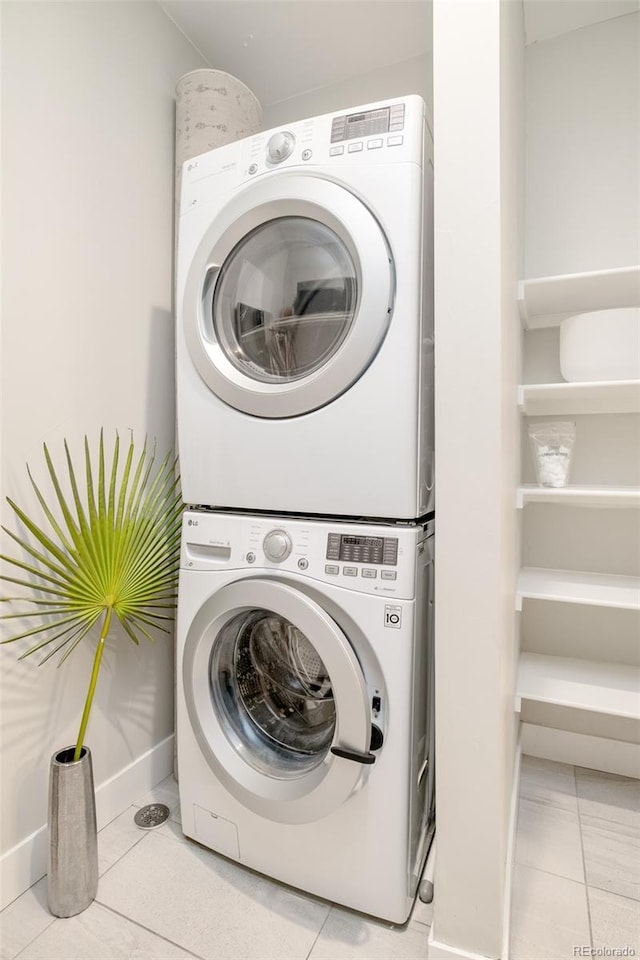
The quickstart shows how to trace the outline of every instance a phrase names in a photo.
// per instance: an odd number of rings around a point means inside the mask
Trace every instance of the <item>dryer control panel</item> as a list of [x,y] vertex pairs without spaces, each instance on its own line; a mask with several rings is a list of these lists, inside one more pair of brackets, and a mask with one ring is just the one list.
[[382,165],[412,162],[422,166],[426,116],[424,100],[416,95],[407,96],[365,105],[345,111],[292,122],[217,148],[185,162],[183,167],[181,216],[189,214],[213,195],[230,196],[232,191],[261,176],[285,170],[312,170],[316,174],[332,176],[342,168]]

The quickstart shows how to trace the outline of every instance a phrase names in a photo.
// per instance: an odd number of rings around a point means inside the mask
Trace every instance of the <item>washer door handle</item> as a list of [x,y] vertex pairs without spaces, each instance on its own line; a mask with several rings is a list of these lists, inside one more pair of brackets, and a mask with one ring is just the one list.
[[371,752],[363,753],[332,746],[330,752],[335,755],[342,758],[363,764],[374,764],[376,757]]

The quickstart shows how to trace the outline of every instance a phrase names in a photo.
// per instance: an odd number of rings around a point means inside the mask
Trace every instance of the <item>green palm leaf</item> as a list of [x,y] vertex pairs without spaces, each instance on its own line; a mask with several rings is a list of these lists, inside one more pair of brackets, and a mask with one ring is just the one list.
[[86,436],[84,442],[84,482],[81,486],[66,440],[64,445],[69,497],[45,444],[44,457],[54,496],[49,503],[27,467],[28,476],[44,516],[44,523],[33,520],[13,500],[6,499],[26,532],[18,534],[2,528],[23,552],[23,557],[0,555],[1,559],[22,572],[22,579],[2,574],[0,579],[27,589],[29,594],[1,600],[31,605],[1,617],[2,621],[38,617],[38,625],[2,639],[1,644],[31,637],[33,644],[19,659],[44,650],[43,664],[60,651],[60,665],[100,619],[102,624],[74,757],[79,760],[108,629],[114,614],[131,640],[137,644],[143,639],[155,640],[152,630],[168,632],[165,622],[172,619],[176,603],[182,505],[174,462],[169,455],[156,467],[155,450],[150,453],[146,441],[136,461],[133,439],[120,467],[120,441],[116,434],[108,468],[103,436],[100,432],[96,471]]

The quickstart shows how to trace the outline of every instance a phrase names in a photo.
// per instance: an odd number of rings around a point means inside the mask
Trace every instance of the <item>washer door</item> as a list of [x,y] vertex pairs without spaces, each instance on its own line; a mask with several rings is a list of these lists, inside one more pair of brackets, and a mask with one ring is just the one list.
[[188,715],[206,761],[225,786],[245,806],[268,819],[298,824],[320,819],[341,805],[357,787],[363,772],[362,764],[331,754],[331,746],[364,755],[369,750],[370,718],[367,688],[363,672],[346,636],[316,602],[286,583],[256,578],[226,585],[206,601],[194,619],[186,639],[183,663],[183,682]]
[[334,183],[309,176],[283,174],[251,185],[222,209],[200,243],[189,270],[183,302],[182,320],[189,353],[202,379],[219,398],[239,411],[258,417],[275,418],[297,416],[325,405],[345,391],[369,366],[388,330],[394,294],[394,279],[390,252],[379,222],[356,196]]

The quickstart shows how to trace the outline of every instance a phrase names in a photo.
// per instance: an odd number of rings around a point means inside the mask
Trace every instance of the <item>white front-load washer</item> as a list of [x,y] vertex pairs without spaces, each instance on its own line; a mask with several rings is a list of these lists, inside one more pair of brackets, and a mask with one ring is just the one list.
[[408,519],[425,516],[433,509],[433,365],[432,142],[421,97],[409,96],[289,124],[216,149],[186,163],[183,171],[177,283],[177,420],[182,484],[185,503],[215,507],[357,517]]
[[433,523],[396,526],[188,510],[184,517],[177,627],[177,755],[183,832],[190,838],[257,871],[324,898],[394,922],[404,923],[409,914],[433,829]]

